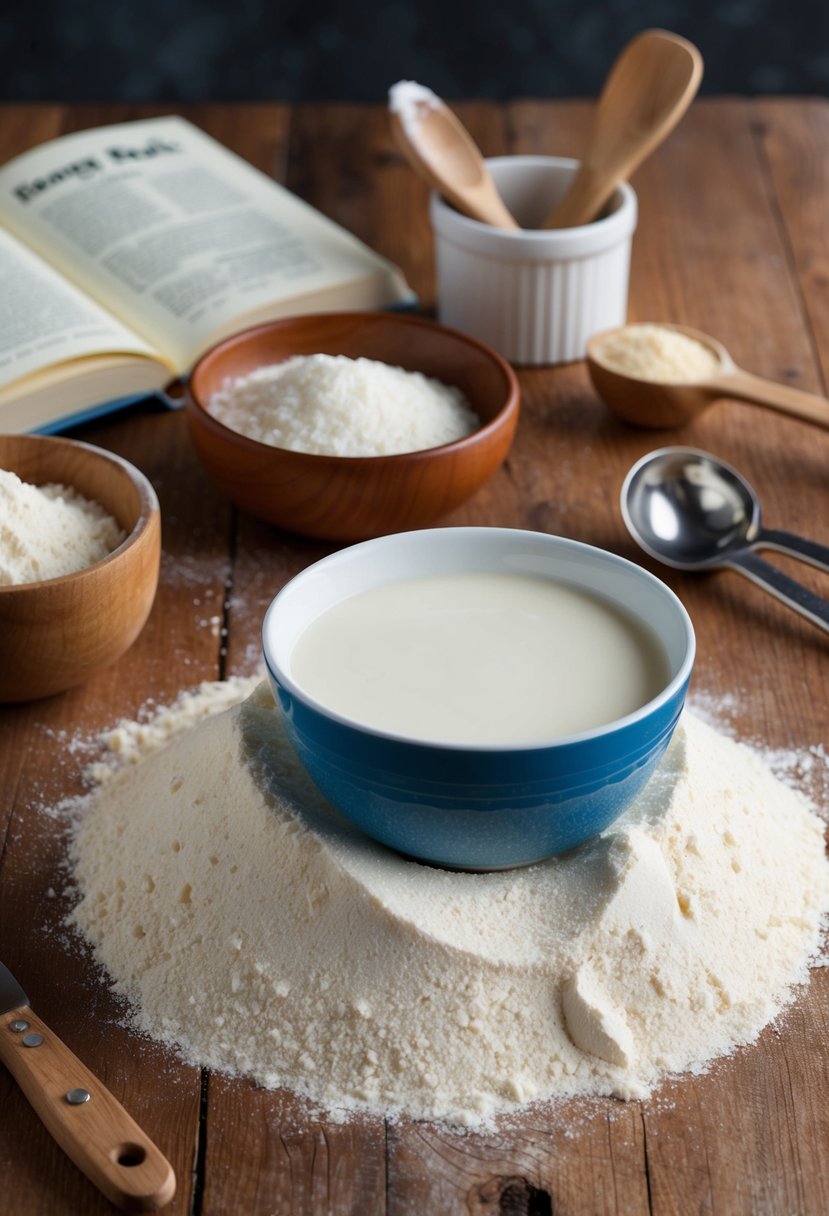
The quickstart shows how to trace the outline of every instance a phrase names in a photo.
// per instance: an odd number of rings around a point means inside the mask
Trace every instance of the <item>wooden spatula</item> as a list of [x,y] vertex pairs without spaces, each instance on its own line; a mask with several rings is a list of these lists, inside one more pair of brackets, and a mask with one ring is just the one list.
[[563,228],[588,223],[597,217],[620,181],[625,180],[675,127],[695,96],[702,78],[703,64],[700,52],[686,39],[663,30],[647,30],[628,43],[614,63],[600,96],[589,141],[578,171],[566,195],[543,225],[548,228]]

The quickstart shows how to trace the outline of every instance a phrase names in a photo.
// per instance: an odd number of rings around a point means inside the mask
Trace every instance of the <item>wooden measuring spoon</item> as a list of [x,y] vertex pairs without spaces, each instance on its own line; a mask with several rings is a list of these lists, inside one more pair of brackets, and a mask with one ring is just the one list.
[[550,228],[563,228],[588,223],[597,217],[620,181],[625,180],[674,128],[694,98],[702,78],[703,64],[700,51],[685,39],[663,30],[646,30],[629,42],[615,61],[601,93],[586,151],[568,191],[543,226]]
[[659,328],[676,331],[701,343],[709,349],[719,364],[715,375],[702,381],[674,383],[637,378],[616,369],[601,356],[604,344],[622,330],[614,329],[594,336],[587,344],[587,365],[595,389],[612,411],[626,421],[642,427],[658,429],[678,427],[692,420],[717,399],[728,398],[764,406],[829,429],[829,400],[749,373],[736,366],[725,347],[710,336],[689,327],[659,323]]
[[441,99],[430,90],[411,81],[401,81],[390,89],[389,103],[392,131],[398,147],[417,174],[440,192],[445,199],[465,215],[497,228],[516,229],[520,227],[502,201],[484,162],[481,152],[457,117]]

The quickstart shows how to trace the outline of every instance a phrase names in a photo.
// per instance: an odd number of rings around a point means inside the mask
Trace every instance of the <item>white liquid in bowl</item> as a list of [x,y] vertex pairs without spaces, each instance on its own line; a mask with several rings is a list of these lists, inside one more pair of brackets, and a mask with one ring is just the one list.
[[458,744],[508,745],[545,742],[598,727],[635,711],[656,696],[668,682],[668,661],[656,636],[630,614],[599,597],[560,582],[532,576],[497,573],[461,573],[396,581],[353,596],[322,613],[299,637],[291,655],[290,675],[302,689],[325,707],[369,727],[422,740]]

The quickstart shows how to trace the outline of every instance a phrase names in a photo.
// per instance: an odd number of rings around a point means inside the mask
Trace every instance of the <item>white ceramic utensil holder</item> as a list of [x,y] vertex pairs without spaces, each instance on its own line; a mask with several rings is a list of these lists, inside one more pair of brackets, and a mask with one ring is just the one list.
[[439,320],[489,344],[510,361],[524,365],[547,365],[583,358],[591,335],[626,323],[630,250],[637,219],[637,195],[626,182],[619,186],[605,216],[588,225],[558,230],[535,229],[554,209],[579,165],[575,159],[539,156],[489,158],[486,163],[507,206],[523,228],[519,231],[498,229],[461,215],[434,192],[429,205],[435,236]]

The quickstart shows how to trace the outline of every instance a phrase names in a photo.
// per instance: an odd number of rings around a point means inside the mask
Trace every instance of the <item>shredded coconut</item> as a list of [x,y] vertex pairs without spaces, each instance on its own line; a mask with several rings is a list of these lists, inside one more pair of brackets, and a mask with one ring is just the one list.
[[719,361],[715,353],[702,343],[680,332],[664,326],[649,324],[636,324],[621,328],[602,343],[598,352],[601,362],[614,370],[638,379],[666,383],[698,382],[711,378],[719,371]]
[[666,1074],[696,1069],[752,1040],[779,1011],[819,950],[821,917],[829,905],[829,876],[821,825],[800,795],[780,784],[753,753],[686,713],[663,763],[633,808],[596,841],[568,855],[521,871],[462,875],[418,865],[374,844],[347,824],[317,793],[293,754],[268,688],[261,686],[246,702],[178,734],[163,748],[120,770],[82,803],[75,825],[71,858],[80,896],[72,918],[133,1008],[134,1027],[170,1044],[195,1063],[250,1076],[265,1087],[288,1087],[331,1109],[365,1109],[469,1125],[536,1100],[582,1094],[646,1095]]
[[53,483],[38,486],[23,481],[13,472],[0,469],[0,586],[25,584],[50,579],[79,571],[99,562],[122,543],[126,535],[117,522],[100,504],[89,500],[72,488]]
[[388,455],[431,448],[461,439],[481,425],[460,390],[424,375],[370,359],[318,354],[291,358],[281,363],[266,366],[235,380],[227,379],[209,401],[208,411],[229,428],[268,445],[309,453],[353,457]]

